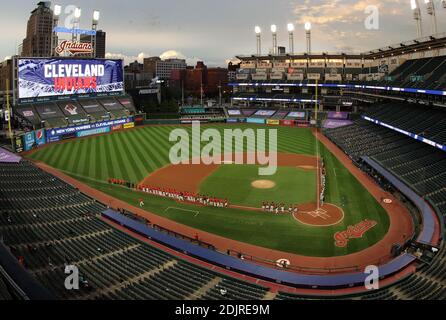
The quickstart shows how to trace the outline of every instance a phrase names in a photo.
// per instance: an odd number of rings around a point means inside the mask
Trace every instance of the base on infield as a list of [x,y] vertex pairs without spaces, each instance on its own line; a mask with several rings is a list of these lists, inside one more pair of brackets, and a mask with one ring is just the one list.
[[332,204],[327,203],[319,207],[318,207],[316,203],[310,203],[308,204],[299,205],[298,208],[299,209],[298,213],[293,214],[294,219],[301,223],[305,225],[312,226],[322,227],[335,225],[341,222],[344,218],[344,211],[340,208]]

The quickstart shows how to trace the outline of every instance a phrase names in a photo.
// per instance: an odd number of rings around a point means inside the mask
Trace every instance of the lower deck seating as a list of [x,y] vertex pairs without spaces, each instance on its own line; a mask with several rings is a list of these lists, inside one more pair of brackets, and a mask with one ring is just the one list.
[[[213,294],[214,298],[219,294],[226,299],[261,299],[269,289],[240,281],[187,262],[140,241],[116,229],[98,217],[106,207],[82,194],[77,190],[58,179],[42,171],[25,160],[19,164],[10,164],[0,163],[0,236],[11,251],[34,277],[55,296],[62,299],[200,299]],[[73,265],[78,268],[80,275],[80,290],[67,290],[65,286],[65,265]],[[0,281],[0,297],[7,294]]]

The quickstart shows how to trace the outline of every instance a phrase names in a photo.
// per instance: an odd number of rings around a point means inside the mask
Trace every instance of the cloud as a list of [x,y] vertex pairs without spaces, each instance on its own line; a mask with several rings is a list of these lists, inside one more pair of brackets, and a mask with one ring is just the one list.
[[142,52],[138,54],[133,56],[131,55],[127,55],[120,53],[112,53],[108,52],[110,53],[106,53],[105,58],[110,59],[123,59],[125,64],[128,64],[132,62],[137,61],[140,63],[142,63],[145,57],[149,57],[151,56],[147,54]]

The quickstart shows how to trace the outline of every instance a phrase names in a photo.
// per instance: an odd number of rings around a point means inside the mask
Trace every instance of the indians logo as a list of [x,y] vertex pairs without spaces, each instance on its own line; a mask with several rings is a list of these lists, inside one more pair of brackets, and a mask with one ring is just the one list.
[[351,225],[347,227],[347,230],[338,232],[337,231],[334,236],[335,242],[336,247],[343,247],[347,246],[349,240],[354,239],[361,238],[368,231],[378,224],[377,222],[372,220],[364,220],[355,225]]
[[71,55],[84,54],[92,53],[93,49],[91,43],[81,43],[64,40],[55,48],[55,52],[60,55],[64,52],[69,52]]

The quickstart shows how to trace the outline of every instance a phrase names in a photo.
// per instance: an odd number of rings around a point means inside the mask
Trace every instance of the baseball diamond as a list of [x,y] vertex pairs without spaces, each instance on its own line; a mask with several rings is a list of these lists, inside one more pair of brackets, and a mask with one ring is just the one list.
[[[266,178],[275,183],[274,187],[266,189],[252,187],[252,182],[265,179],[257,174],[256,165],[223,164],[219,165],[169,165],[167,156],[170,145],[168,134],[175,126],[148,127],[142,128],[53,145],[39,150],[29,155],[30,159],[43,162],[103,192],[132,204],[137,203],[139,198],[144,199],[144,210],[194,228],[234,240],[265,248],[296,254],[317,257],[333,257],[347,255],[364,250],[383,240],[389,229],[390,220],[386,210],[330,151],[320,142],[320,154],[327,166],[327,188],[326,205],[328,213],[311,213],[307,208],[317,200],[317,181],[315,153],[315,137],[310,129],[288,128],[278,128],[278,169],[276,174]],[[165,211],[166,207],[175,206],[175,201],[133,191],[121,186],[111,185],[106,180],[111,177],[151,186],[212,195],[229,201],[235,207],[224,210],[210,207],[200,208],[200,216],[189,215],[176,211]],[[341,248],[334,245],[334,234],[366,219],[377,221],[377,226],[362,238],[350,242],[348,246]],[[261,212],[262,202],[283,203],[287,210],[290,205],[299,207],[299,213],[276,215]],[[201,129],[213,128],[221,131],[230,126],[211,126],[203,125]],[[192,210],[194,206],[187,203],[177,203],[178,207]],[[250,125],[236,125],[242,129],[258,127]],[[261,211],[243,210],[239,208],[259,209]],[[310,239],[319,238],[316,246]]]

